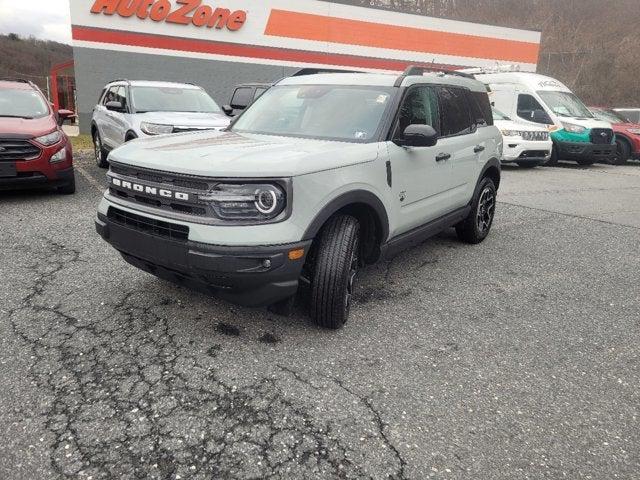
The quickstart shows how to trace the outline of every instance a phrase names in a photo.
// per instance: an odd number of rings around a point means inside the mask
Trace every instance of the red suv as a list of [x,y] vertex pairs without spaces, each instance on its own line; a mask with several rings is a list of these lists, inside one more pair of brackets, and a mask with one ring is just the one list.
[[617,112],[611,109],[599,107],[590,107],[590,109],[597,119],[610,122],[614,131],[617,148],[617,154],[610,162],[617,165],[623,165],[630,159],[640,159],[640,124],[632,123]]
[[55,186],[60,193],[71,194],[75,192],[75,179],[72,161],[72,147],[68,138],[61,128],[62,123],[74,113],[65,109],[55,112],[36,84],[23,80],[0,80],[0,189],[28,188],[32,187]]

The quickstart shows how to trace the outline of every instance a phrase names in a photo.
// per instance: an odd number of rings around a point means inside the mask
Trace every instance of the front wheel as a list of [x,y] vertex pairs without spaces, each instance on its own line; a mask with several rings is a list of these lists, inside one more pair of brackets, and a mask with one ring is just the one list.
[[558,150],[555,144],[554,144],[552,148],[552,150],[551,155],[549,159],[544,165],[547,166],[557,166],[558,164],[559,157],[558,156]]
[[346,215],[339,215],[332,218],[323,229],[320,235],[315,261],[311,292],[311,318],[317,324],[323,327],[333,329],[339,329],[347,322],[350,310],[355,278],[359,266],[360,224],[356,218]]
[[57,188],[57,192],[64,195],[71,195],[75,193],[76,192],[75,175],[68,183],[64,185]]
[[103,168],[107,168],[108,166],[107,157],[107,153],[104,148],[101,138],[100,133],[96,130],[93,135],[94,153],[95,161],[98,167]]
[[626,164],[629,159],[631,155],[631,148],[627,141],[620,139],[616,139],[616,155],[610,161],[611,164],[616,165],[622,165]]
[[469,215],[460,223],[456,227],[456,232],[460,240],[466,243],[473,244],[478,244],[484,241],[488,235],[492,226],[496,210],[497,196],[496,186],[490,178],[486,177],[481,181],[476,198],[474,198]]

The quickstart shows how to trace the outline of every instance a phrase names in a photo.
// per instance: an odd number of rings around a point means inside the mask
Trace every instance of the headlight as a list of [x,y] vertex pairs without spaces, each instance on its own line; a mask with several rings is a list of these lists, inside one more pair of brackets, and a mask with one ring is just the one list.
[[242,220],[249,221],[272,220],[281,214],[286,206],[286,194],[279,186],[272,184],[219,184],[207,194],[199,197],[203,201],[209,202],[219,218],[226,220]]
[[636,135],[640,135],[640,128],[632,128],[627,130],[628,132]]
[[142,122],[140,127],[143,132],[148,135],[160,135],[173,133],[174,127],[171,125],[167,125],[150,123]]
[[56,144],[61,141],[62,135],[59,130],[57,130],[49,134],[39,137],[35,138],[35,141],[47,147]]
[[67,155],[66,148],[67,147],[64,147],[50,158],[49,162],[52,163],[58,163],[66,160]]
[[567,131],[572,133],[579,134],[584,133],[587,129],[584,127],[578,125],[567,123],[562,122],[563,128]]
[[521,136],[521,132],[513,130],[502,130],[501,132],[503,136],[512,137],[517,137]]

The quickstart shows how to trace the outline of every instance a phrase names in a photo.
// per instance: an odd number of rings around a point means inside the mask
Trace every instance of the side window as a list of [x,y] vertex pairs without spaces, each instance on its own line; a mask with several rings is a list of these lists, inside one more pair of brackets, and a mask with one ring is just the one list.
[[247,107],[253,100],[253,89],[249,87],[242,87],[236,89],[233,95],[231,102],[231,107],[235,109],[242,109]]
[[266,92],[268,90],[265,88],[256,88],[256,89],[253,100],[255,101],[256,100]]
[[518,96],[517,115],[521,118],[533,122],[546,124],[551,123],[550,118],[547,122],[548,117],[541,104],[532,95],[526,94],[521,94]]
[[115,86],[114,87],[110,87],[107,91],[106,95],[104,97],[103,101],[103,105],[105,105],[110,102],[115,101],[117,101],[117,91],[119,87]]
[[397,125],[393,138],[401,138],[406,128],[410,125],[418,124],[423,125],[429,125],[439,132],[438,111],[438,103],[436,91],[431,87],[425,86],[421,86],[410,90],[403,101],[400,111]]
[[471,108],[472,119],[478,127],[490,126],[493,125],[493,116],[491,106],[488,95],[483,92],[470,92],[467,93],[469,100],[469,104]]
[[126,87],[122,86],[119,86],[117,90],[115,96],[115,101],[116,101],[120,102],[125,110],[127,109],[127,104]]
[[459,88],[449,87],[439,87],[441,122],[442,127],[441,136],[444,137],[468,134],[472,133],[475,129],[475,122],[472,122],[470,109],[465,90]]

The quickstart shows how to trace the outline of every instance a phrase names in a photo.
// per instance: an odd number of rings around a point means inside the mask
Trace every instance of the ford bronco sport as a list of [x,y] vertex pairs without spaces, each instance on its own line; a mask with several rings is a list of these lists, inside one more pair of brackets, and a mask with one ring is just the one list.
[[290,306],[301,281],[309,285],[311,318],[322,327],[340,328],[348,318],[356,273],[360,267],[415,244],[453,225],[462,241],[474,244],[485,240],[493,223],[500,176],[502,136],[494,124],[485,85],[459,72],[429,72],[413,66],[402,75],[347,73],[300,75],[281,80],[244,111],[225,132],[190,133],[147,139],[124,145],[110,154],[109,187],[97,211],[96,230],[131,264],[157,276],[247,306],[275,305],[281,311]]

